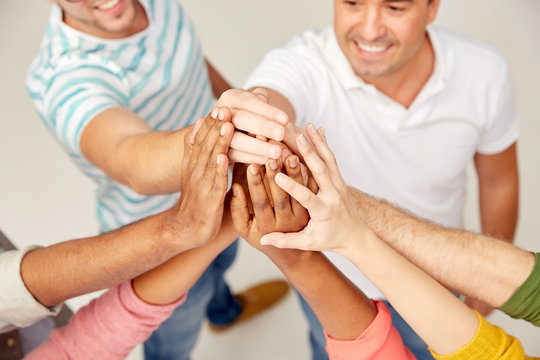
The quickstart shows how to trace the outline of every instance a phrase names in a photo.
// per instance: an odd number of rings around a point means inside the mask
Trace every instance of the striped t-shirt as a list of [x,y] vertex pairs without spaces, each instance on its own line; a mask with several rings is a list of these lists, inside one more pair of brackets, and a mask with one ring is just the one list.
[[97,214],[103,232],[108,231],[169,208],[177,201],[178,194],[154,196],[143,196],[113,180],[83,157],[80,150],[79,141],[83,129],[97,114],[106,109],[116,107],[129,109],[144,119],[155,130],[175,130],[186,126],[208,113],[214,102],[203,55],[192,24],[178,2],[174,0],[140,0],[148,16],[149,24],[146,29],[128,38],[111,40],[99,38],[78,31],[63,23],[61,9],[53,4],[47,29],[38,54],[31,65],[27,77],[27,89],[43,122],[80,169],[97,183]]

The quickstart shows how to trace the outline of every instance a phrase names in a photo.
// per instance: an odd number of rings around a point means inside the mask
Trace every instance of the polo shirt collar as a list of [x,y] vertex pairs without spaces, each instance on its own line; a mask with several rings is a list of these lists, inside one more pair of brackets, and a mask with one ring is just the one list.
[[[331,28],[325,51],[328,57],[327,59],[339,80],[346,89],[361,89],[375,94],[378,90],[372,85],[365,82],[355,74],[348,60],[342,51],[337,41],[333,28]],[[444,61],[444,49],[438,38],[436,33],[431,25],[427,27],[427,32],[431,42],[435,55],[435,64],[433,73],[425,86],[431,83],[442,85],[444,80],[447,80],[449,72]]]

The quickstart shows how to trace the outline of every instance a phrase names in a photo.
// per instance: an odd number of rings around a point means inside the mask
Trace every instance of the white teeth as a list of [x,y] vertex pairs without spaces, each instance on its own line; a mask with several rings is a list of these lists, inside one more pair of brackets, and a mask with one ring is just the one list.
[[384,51],[388,46],[373,46],[365,45],[357,43],[358,47],[364,51],[372,53],[376,53]]
[[98,9],[103,10],[107,10],[112,8],[118,4],[120,0],[111,0],[107,2],[98,6]]

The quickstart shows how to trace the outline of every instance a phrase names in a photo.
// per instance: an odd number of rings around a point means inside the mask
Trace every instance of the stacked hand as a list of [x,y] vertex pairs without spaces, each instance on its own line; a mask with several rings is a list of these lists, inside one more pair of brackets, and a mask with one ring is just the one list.
[[359,234],[369,230],[364,225],[349,195],[347,187],[339,172],[335,158],[326,143],[323,129],[316,130],[312,124],[308,124],[306,131],[310,141],[302,134],[297,135],[296,142],[298,150],[303,157],[319,188],[317,193],[302,185],[295,179],[280,173],[276,174],[275,179],[278,188],[282,189],[309,211],[310,220],[306,227],[300,232],[287,234],[283,231],[270,233],[262,237],[260,241],[262,245],[272,245],[282,248],[296,248],[304,250],[330,250],[343,253],[351,243],[351,239],[357,238]]
[[250,163],[264,164],[267,158],[278,159],[281,155],[281,147],[265,140],[272,139],[276,141],[282,141],[285,136],[285,126],[288,122],[288,117],[286,113],[268,104],[266,91],[262,89],[255,89],[251,91],[247,91],[239,89],[231,89],[224,92],[216,104],[217,107],[226,107],[230,109],[232,113],[232,120],[235,130],[230,147],[229,156],[231,162]]
[[229,162],[227,155],[231,141],[234,129],[231,123],[231,112],[226,108],[216,108],[206,119],[201,118],[194,127],[192,132],[184,142],[185,146],[185,152],[182,168],[181,186],[183,190],[177,204],[173,209],[174,218],[169,222],[170,226],[181,226],[186,239],[190,240],[186,249],[204,244],[215,237],[221,225],[228,179],[227,174]]
[[[303,229],[309,219],[307,211],[304,207],[275,184],[275,176],[281,173],[283,166],[282,158],[275,160],[271,159],[267,161],[264,168],[256,164],[251,164],[248,168],[242,167],[241,177],[245,174],[247,188],[236,181],[232,186],[233,196],[231,203],[231,212],[235,229],[254,247],[261,249],[259,241],[264,234],[275,231],[288,232],[295,232]],[[295,154],[285,158],[285,170],[291,180],[299,184],[303,183],[302,174],[299,159]],[[239,179],[238,172],[233,178]],[[252,213],[248,203],[252,204]],[[313,181],[310,185],[313,187]]]

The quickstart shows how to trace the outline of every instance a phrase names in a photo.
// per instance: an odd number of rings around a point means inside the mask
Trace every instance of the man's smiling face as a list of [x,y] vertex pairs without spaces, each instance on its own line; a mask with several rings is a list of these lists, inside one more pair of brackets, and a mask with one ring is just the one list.
[[399,70],[415,56],[426,38],[426,26],[434,20],[437,12],[439,1],[419,0],[334,0],[334,30],[340,47],[357,75],[364,78],[375,78],[390,75]]

